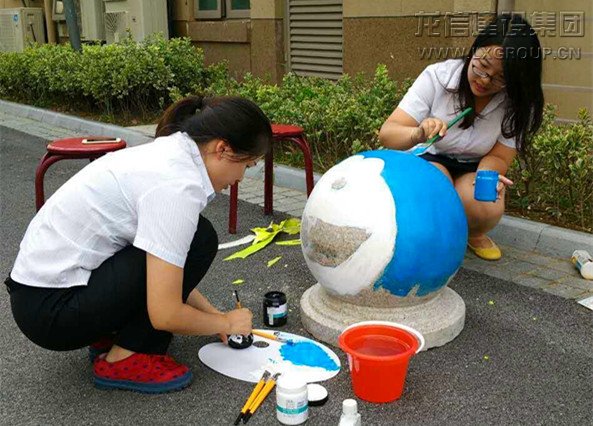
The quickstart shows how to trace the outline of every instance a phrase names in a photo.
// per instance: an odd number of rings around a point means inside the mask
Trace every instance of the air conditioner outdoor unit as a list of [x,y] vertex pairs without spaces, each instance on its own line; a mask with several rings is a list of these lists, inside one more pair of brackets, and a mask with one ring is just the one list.
[[104,18],[105,31],[106,37],[106,41],[108,44],[113,43],[117,43],[121,41],[127,37],[127,32],[130,28],[127,11],[123,11],[119,12],[106,12]]
[[[82,40],[90,41],[95,40],[105,40],[104,11],[104,0],[74,0],[77,15],[80,34]],[[64,8],[63,1],[59,0],[53,0],[52,15],[52,19],[59,22],[65,20]]]
[[43,11],[42,8],[15,8],[13,9],[0,9],[0,51],[13,51],[18,52],[23,51],[28,44],[33,42],[42,43],[46,42],[44,27]]
[[128,29],[134,41],[141,41],[148,35],[159,32],[163,33],[168,39],[167,0],[128,0],[122,1],[104,0],[105,6],[105,34],[107,43],[112,43],[126,38]]

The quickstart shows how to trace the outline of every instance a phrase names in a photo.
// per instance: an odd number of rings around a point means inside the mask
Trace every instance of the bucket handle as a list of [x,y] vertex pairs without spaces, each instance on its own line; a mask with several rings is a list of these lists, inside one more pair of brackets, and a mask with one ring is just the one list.
[[415,329],[409,326],[399,323],[387,321],[363,321],[351,325],[345,328],[342,332],[347,330],[356,326],[367,325],[383,325],[397,327],[405,330],[413,334],[419,342],[419,347],[416,352],[417,353],[421,352],[425,346],[425,339],[421,333]]

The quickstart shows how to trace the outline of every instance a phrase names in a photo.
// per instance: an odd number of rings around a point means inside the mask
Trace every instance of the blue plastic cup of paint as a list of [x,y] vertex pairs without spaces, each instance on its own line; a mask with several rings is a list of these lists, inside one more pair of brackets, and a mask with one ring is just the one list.
[[488,202],[495,202],[497,199],[497,187],[499,180],[499,174],[497,171],[489,170],[479,170],[476,175],[475,184],[474,194],[474,198],[479,201]]

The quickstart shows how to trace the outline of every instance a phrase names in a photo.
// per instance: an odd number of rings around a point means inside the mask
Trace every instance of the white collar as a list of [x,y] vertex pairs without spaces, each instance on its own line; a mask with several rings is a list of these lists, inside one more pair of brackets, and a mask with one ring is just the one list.
[[204,162],[199,149],[196,142],[185,132],[176,132],[173,136],[182,141],[185,142],[184,146],[190,154],[193,161],[196,165],[199,172],[202,178],[202,182],[204,183],[204,188],[206,192],[208,202],[212,201],[216,194],[209,176]]

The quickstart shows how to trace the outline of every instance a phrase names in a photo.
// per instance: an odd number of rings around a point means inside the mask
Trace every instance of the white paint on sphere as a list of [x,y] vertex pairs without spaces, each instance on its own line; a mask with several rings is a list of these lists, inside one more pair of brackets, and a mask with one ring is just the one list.
[[397,227],[395,219],[396,208],[392,193],[381,175],[384,165],[383,160],[375,158],[365,158],[361,156],[353,156],[333,167],[322,176],[309,198],[303,214],[303,236],[307,235],[310,230],[314,228],[319,220],[337,227],[364,229],[369,237],[346,260],[335,266],[325,266],[311,259],[307,254],[309,242],[303,239],[303,251],[308,266],[314,276],[327,291],[342,295],[354,295],[364,289],[370,288],[381,275],[394,254]]

